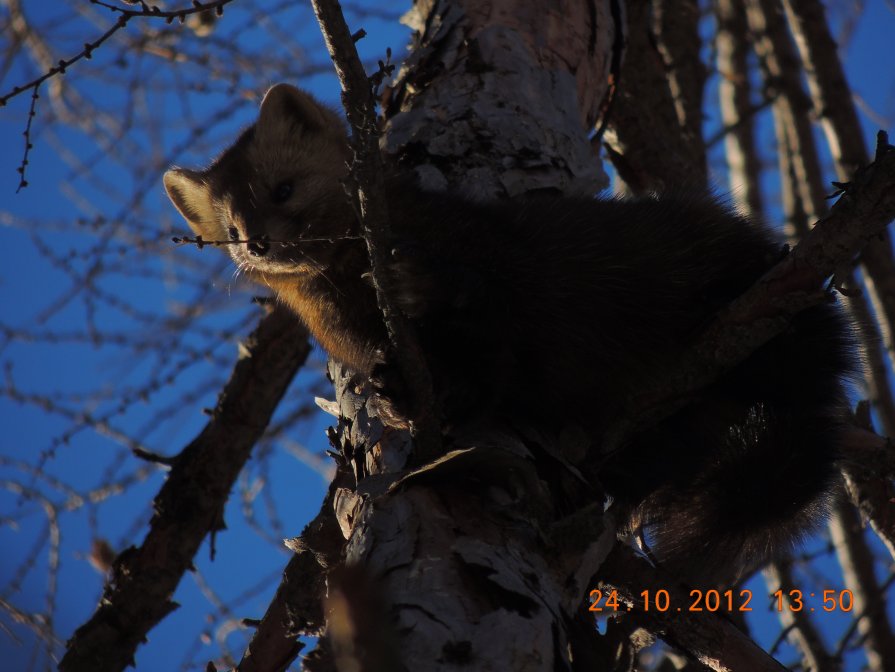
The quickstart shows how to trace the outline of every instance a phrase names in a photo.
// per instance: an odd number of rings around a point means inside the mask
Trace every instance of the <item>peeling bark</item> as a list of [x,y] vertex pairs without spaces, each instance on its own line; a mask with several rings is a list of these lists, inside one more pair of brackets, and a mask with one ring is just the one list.
[[457,190],[472,198],[510,197],[549,188],[569,194],[594,194],[607,180],[587,141],[586,129],[595,123],[607,85],[614,36],[609,0],[564,0],[560,3],[463,0],[458,2],[430,0],[416,2],[404,19],[417,32],[412,50],[388,97],[383,149],[397,161],[416,170],[425,188]]
[[[343,566],[358,573],[346,581],[369,600],[333,584],[328,592],[329,617],[322,646],[304,662],[307,670],[325,670],[363,660],[365,669],[573,670],[605,656],[583,605],[590,579],[615,541],[615,525],[602,515],[601,494],[582,480],[547,437],[518,435],[485,428],[470,437],[461,428],[449,438],[445,456],[416,469],[408,434],[380,426],[363,387],[357,387],[350,373],[333,366],[340,415],[345,419],[333,437],[356,482],[334,491],[335,516],[347,542]],[[613,29],[607,2],[569,2],[545,8],[544,3],[435,2],[418,2],[406,18],[419,31],[413,51],[388,96],[383,147],[393,160],[417,173],[426,187],[456,189],[473,198],[507,197],[544,189],[583,194],[595,192],[605,178],[588,142],[586,127],[595,122],[607,85]],[[373,640],[393,642],[391,658],[374,653]],[[588,515],[568,522],[563,511],[583,507]]]

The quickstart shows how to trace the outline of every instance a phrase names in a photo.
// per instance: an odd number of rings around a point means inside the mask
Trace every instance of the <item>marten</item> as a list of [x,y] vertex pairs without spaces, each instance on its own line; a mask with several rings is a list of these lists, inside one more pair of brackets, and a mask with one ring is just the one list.
[[[740,216],[713,196],[692,189],[634,199],[545,196],[476,203],[456,194],[424,191],[398,172],[384,183],[392,237],[386,291],[415,329],[445,422],[454,425],[481,420],[538,423],[547,428],[586,427],[593,458],[581,468],[617,501],[625,503],[648,531],[656,558],[683,570],[693,558],[705,573],[732,577],[789,548],[822,518],[835,478],[834,464],[847,406],[845,386],[857,369],[852,328],[839,307],[831,303],[810,307],[794,317],[788,330],[769,341],[670,417],[636,435],[608,458],[600,458],[599,441],[617,409],[616,402],[662,378],[717,311],[742,293],[780,259],[784,249],[768,227]],[[294,86],[279,84],[264,96],[258,120],[206,170],[170,169],[163,178],[170,199],[203,241],[235,241],[226,248],[245,275],[270,288],[296,313],[330,356],[367,378],[388,363],[390,348],[370,277],[370,264],[355,209],[344,185],[351,153],[345,127],[339,116]]]

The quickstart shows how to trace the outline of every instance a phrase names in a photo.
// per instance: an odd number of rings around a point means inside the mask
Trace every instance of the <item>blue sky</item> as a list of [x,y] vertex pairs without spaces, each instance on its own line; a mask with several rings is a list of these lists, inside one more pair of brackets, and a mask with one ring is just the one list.
[[[206,43],[191,37],[197,48],[225,60],[229,42],[251,53],[235,83],[194,61],[176,67],[163,55],[131,57],[121,43],[111,44],[67,75],[73,86],[96,105],[97,121],[127,126],[129,143],[110,153],[77,128],[56,123],[45,85],[34,125],[27,188],[16,194],[29,96],[20,96],[0,111],[0,223],[5,262],[0,268],[0,361],[5,379],[0,397],[0,527],[0,599],[11,580],[22,586],[10,600],[21,609],[43,609],[52,557],[46,544],[46,507],[16,491],[17,481],[62,507],[67,497],[50,476],[81,492],[101,487],[107,481],[134,479],[135,484],[95,506],[81,506],[62,512],[55,630],[65,637],[93,611],[103,579],[85,560],[96,529],[118,549],[143,538],[150,504],[164,474],[130,457],[122,442],[84,424],[85,412],[163,454],[173,454],[192,438],[206,422],[200,410],[211,405],[235,358],[237,337],[247,334],[258,317],[248,298],[257,291],[235,282],[227,260],[214,251],[174,247],[168,237],[187,230],[163,194],[160,177],[167,165],[200,166],[227,145],[240,127],[252,122],[263,88],[278,81],[293,81],[337,107],[338,89],[309,9],[271,1],[253,5],[273,8],[266,23],[235,2]],[[150,642],[138,651],[138,669],[169,669],[174,665],[199,668],[219,650],[197,636],[206,621],[210,630],[223,618],[209,594],[235,604],[237,616],[261,616],[287,557],[274,540],[260,541],[242,502],[234,495],[226,515],[229,530],[217,536],[218,558],[213,564],[205,547],[196,562],[205,587],[187,575],[175,598],[184,606],[150,634]],[[257,516],[264,528],[292,537],[319,508],[325,480],[290,453],[287,440],[270,444],[271,459],[253,459],[244,476],[242,491],[257,494]],[[895,121],[895,68],[890,39],[895,33],[895,10],[883,0],[868,1],[844,55],[849,80],[875,118],[861,114],[869,147],[881,118]],[[49,36],[57,57],[68,56],[102,32],[112,19],[103,13],[73,18],[70,3],[24,2],[25,14]],[[399,60],[409,31],[390,18],[404,9],[403,3],[370,4],[385,13],[353,22],[369,34],[358,44],[365,59],[381,58],[389,45]],[[40,656],[24,628],[20,646],[0,631],[0,653],[11,669],[31,669]],[[329,420],[321,414],[289,433],[288,440],[319,456],[327,446],[322,432]],[[319,385],[321,353],[294,385],[277,418],[286,417],[307,399],[307,389]],[[32,77],[41,70],[21,52],[0,73],[0,93]],[[90,276],[96,245],[116,250],[99,271],[95,295],[77,289]],[[173,329],[168,320],[202,297],[203,313]],[[129,81],[142,81],[142,94],[127,113],[119,110]],[[776,635],[776,623],[766,621],[755,630],[764,645]],[[165,31],[188,30],[157,23],[154,45],[167,46]],[[91,341],[92,330],[134,343],[145,339],[146,347],[122,346],[112,337]],[[208,134],[190,137],[189,127],[208,118]],[[821,627],[841,627],[841,614],[819,617]],[[827,587],[836,588],[839,580],[835,566],[819,569],[830,574]],[[234,650],[240,651],[243,632],[226,635]],[[763,143],[771,142],[766,114],[759,131]],[[259,581],[264,587],[241,601],[238,596]],[[35,476],[16,462],[42,469]],[[276,502],[273,520],[266,503]],[[287,38],[306,47],[297,52]],[[229,114],[214,116],[224,106]]]

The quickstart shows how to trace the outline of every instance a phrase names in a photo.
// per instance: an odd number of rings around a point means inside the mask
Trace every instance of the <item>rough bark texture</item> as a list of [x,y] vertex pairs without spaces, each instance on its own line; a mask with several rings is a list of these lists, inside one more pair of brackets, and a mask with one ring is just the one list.
[[193,558],[207,534],[223,529],[224,504],[237,477],[292,379],[311,351],[307,336],[293,315],[282,308],[277,308],[264,318],[240,349],[240,357],[205,430],[173,459],[171,473],[154,501],[154,513],[146,539],[139,548],[131,547],[122,552],[115,561],[112,578],[93,617],[75,631],[59,669],[67,672],[123,669],[133,663],[136,648],[158,622],[177,607],[171,598],[182,576],[192,566]]
[[586,129],[595,122],[607,85],[614,34],[609,0],[566,0],[556,3],[528,0],[459,1],[421,0],[404,18],[417,33],[412,51],[398,77],[389,98],[384,143],[386,153],[417,170],[424,186],[435,189],[454,188],[470,197],[488,198],[514,196],[540,189],[555,189],[565,193],[592,194],[607,181],[587,141]]
[[[346,418],[334,439],[357,484],[335,489],[336,517],[347,542],[344,566],[359,572],[342,580],[370,599],[355,599],[343,588],[330,586],[327,633],[319,650],[304,662],[308,670],[326,670],[363,660],[364,669],[570,670],[602,656],[596,633],[581,606],[589,580],[616,539],[613,524],[602,516],[601,497],[563,462],[560,449],[538,436],[516,436],[499,431],[449,437],[448,452],[436,462],[411,471],[408,435],[379,426],[362,388],[357,388],[349,373],[333,367],[340,416]],[[383,146],[393,159],[418,173],[426,187],[456,189],[471,197],[504,197],[541,189],[593,194],[604,178],[588,142],[586,125],[595,121],[606,85],[614,29],[606,2],[570,2],[545,9],[544,3],[421,2],[412,9],[406,20],[419,31],[414,49],[389,96]],[[582,520],[566,521],[560,508],[571,498],[596,504]],[[393,642],[385,654],[373,641]],[[546,484],[551,475],[565,487]]]
[[[337,445],[358,483],[335,492],[336,515],[347,542],[345,564],[360,573],[347,580],[364,599],[337,585],[328,592],[332,610],[322,647],[305,663],[308,670],[328,670],[365,661],[367,669],[582,669],[581,660],[608,660],[579,605],[588,581],[612,544],[612,521],[591,508],[586,518],[562,513],[599,499],[562,460],[563,446],[552,446],[542,438],[481,430],[474,437],[459,432],[448,438],[449,452],[438,461],[410,471],[410,449],[405,436],[378,426],[349,372],[334,369],[340,416],[350,419],[340,428]],[[569,192],[594,189],[594,181],[551,159],[555,136],[525,115],[537,109],[537,120],[557,119],[561,129],[569,119],[568,97],[559,96],[535,67],[531,43],[499,9],[435,3],[418,3],[408,19],[421,30],[415,51],[388,99],[385,149],[406,168],[416,170],[428,188],[451,188],[476,196],[515,195],[529,189],[566,187]],[[790,315],[822,297],[816,290],[823,279],[892,217],[895,207],[883,188],[893,169],[893,155],[885,150],[877,167],[838,205],[832,217],[849,225],[823,225],[764,281],[721,317],[681,363],[680,374],[644,406],[629,406],[609,444],[667,411],[662,403],[706,384],[786,325]],[[652,624],[668,641],[692,652],[713,669],[782,669],[750,642],[714,622],[660,619]],[[651,153],[638,153],[639,144],[623,157],[647,186],[671,183],[649,163]],[[521,93],[533,99],[508,114],[507,103]],[[668,92],[662,113],[681,125]],[[573,77],[552,72],[547,79],[570,87]],[[547,150],[530,163],[525,160],[533,146]],[[574,105],[576,123],[594,116]],[[623,135],[631,129],[625,117],[613,125]],[[375,642],[394,642],[387,655]],[[661,164],[671,172],[679,156]],[[632,89],[630,100],[639,100],[640,89]],[[489,124],[505,124],[498,135]],[[471,153],[470,148],[488,148],[488,153]],[[542,83],[524,88],[523,81]]]
[[[368,418],[364,390],[358,395],[350,374],[333,368],[342,415],[354,414],[355,422],[340,428],[338,442],[358,481],[356,488],[340,488],[335,497],[340,527],[348,539],[345,564],[362,568],[366,582],[375,585],[381,600],[361,608],[353,603],[344,618],[352,623],[376,622],[381,637],[392,641],[402,669],[548,670],[573,669],[570,656],[587,661],[598,648],[594,629],[574,627],[587,582],[615,541],[614,526],[602,523],[599,507],[573,524],[575,537],[569,538],[558,519],[553,494],[541,478],[535,437],[522,438],[496,432],[454,437],[453,448],[443,458],[416,471],[401,469],[409,455],[405,446],[389,445],[399,433],[384,431]],[[335,657],[357,655],[357,642],[337,642],[330,633],[328,646]],[[599,493],[587,490],[589,496],[599,502]]]
[[336,490],[344,485],[347,474],[345,469],[340,469],[331,484],[318,516],[305,527],[300,537],[287,541],[287,546],[296,553],[285,568],[282,581],[262,620],[257,625],[257,629],[237,668],[237,672],[273,672],[287,669],[304,646],[295,640],[298,635],[316,636],[321,634],[325,621],[321,597],[325,592],[326,572],[340,560],[343,542],[333,507]]
[[[423,463],[408,434],[381,426],[366,388],[339,367],[331,368],[338,400],[325,405],[342,419],[331,438],[341,468],[318,517],[291,546],[297,553],[239,668],[244,671],[284,670],[298,653],[297,634],[323,634],[319,648],[303,662],[307,670],[618,670],[634,664],[637,649],[651,640],[642,625],[716,670],[781,670],[779,666],[727,622],[712,615],[642,613],[598,637],[583,602],[595,573],[633,606],[640,590],[668,589],[670,581],[616,545],[613,513],[603,513],[601,491],[581,478],[564,456],[580,448],[571,436],[554,442],[526,427],[454,430],[442,457]],[[451,188],[472,197],[507,197],[545,189],[574,194],[593,194],[605,179],[586,137],[604,101],[613,49],[618,43],[612,1],[419,0],[407,17],[418,32],[414,51],[388,97],[383,149],[430,188]],[[207,429],[175,459],[171,476],[158,496],[150,533],[141,548],[128,550],[117,559],[115,578],[95,616],[74,635],[62,670],[123,669],[150,628],[174,608],[171,595],[206,534],[220,529],[227,493],[308,348],[290,318],[276,312],[262,322],[236,368]],[[864,244],[878,236],[895,212],[895,150],[881,146],[875,166],[860,173],[830,215],[788,257],[713,322],[661,387],[627,401],[606,447],[659,418],[782,329],[794,312],[823,298],[818,288],[824,277],[841,270]],[[666,10],[674,3],[631,2],[630,47],[607,145],[623,180],[636,193],[687,181],[705,184],[705,149],[699,138],[702,68],[687,41],[697,39],[696,2],[680,17]],[[805,192],[793,198],[792,215],[806,231],[809,218],[823,211],[804,94],[773,60],[783,52],[767,38],[768,81],[793,91],[782,98],[780,124],[785,173]],[[889,626],[865,632],[882,670],[890,664]],[[872,616],[874,588],[865,557],[852,562]],[[749,0],[763,18],[779,22],[777,0]],[[792,1],[793,24],[803,20],[807,5]]]

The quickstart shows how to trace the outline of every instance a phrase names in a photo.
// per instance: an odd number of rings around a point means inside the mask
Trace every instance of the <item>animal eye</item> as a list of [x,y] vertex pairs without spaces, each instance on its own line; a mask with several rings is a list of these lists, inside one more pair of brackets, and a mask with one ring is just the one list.
[[293,191],[293,185],[289,182],[282,182],[275,187],[271,194],[271,197],[274,203],[283,203],[290,197]]

